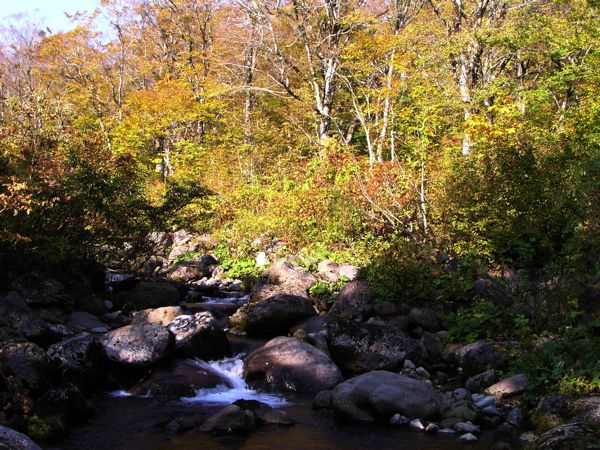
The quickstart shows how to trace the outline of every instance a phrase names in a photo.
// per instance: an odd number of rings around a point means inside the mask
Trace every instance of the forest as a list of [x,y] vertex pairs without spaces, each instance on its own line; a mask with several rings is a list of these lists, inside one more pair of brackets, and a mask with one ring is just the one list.
[[[82,294],[81,279],[89,277],[89,289],[103,290],[104,270],[133,275],[139,286],[161,277],[171,280],[181,292],[192,266],[212,279],[233,279],[252,297],[248,306],[270,298],[262,289],[275,278],[289,289],[276,294],[307,298],[327,321],[326,348],[345,377],[375,370],[410,371],[413,360],[439,388],[455,375],[430,347],[504,342],[507,362],[492,368],[497,358],[477,365],[477,373],[496,369],[500,379],[517,374],[527,376],[527,386],[513,398],[524,417],[516,428],[535,431],[540,439],[522,441],[546,449],[593,449],[600,443],[600,112],[600,5],[594,0],[100,0],[97,11],[72,17],[73,29],[59,33],[25,20],[0,26],[0,289],[5,305],[16,290],[46,323],[64,324],[32,297],[50,289],[46,278],[60,280],[70,298]],[[36,407],[42,392],[10,380],[13,338],[0,332],[1,424],[24,432],[43,444],[62,436]],[[374,342],[422,342],[430,353],[381,367],[344,359],[343,352],[336,353],[336,333],[365,336],[367,327]],[[171,305],[118,299],[132,286],[115,285],[110,304],[137,319],[134,311]],[[256,332],[237,311],[228,321],[250,335],[287,336],[289,328]],[[575,424],[582,441],[560,441],[555,430]],[[59,339],[45,334],[25,337],[44,352]],[[0,329],[14,328],[12,306],[0,305]],[[398,316],[411,319],[401,337],[388,331]],[[456,365],[461,390],[470,374],[462,354]],[[190,245],[171,258],[182,235]],[[204,270],[209,255],[222,274]],[[545,399],[564,400],[560,415]],[[355,267],[359,275],[343,276],[341,266]],[[425,419],[428,414],[403,413],[408,419]],[[423,318],[434,311],[438,326]],[[336,277],[323,276],[335,266]],[[105,311],[87,310],[100,317]]]

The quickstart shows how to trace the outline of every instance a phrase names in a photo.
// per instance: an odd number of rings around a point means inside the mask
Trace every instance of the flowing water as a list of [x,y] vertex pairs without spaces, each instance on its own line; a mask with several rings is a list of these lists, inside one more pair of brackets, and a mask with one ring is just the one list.
[[[126,391],[116,391],[109,394],[100,395],[92,400],[98,412],[85,426],[74,429],[66,440],[50,450],[188,450],[211,449],[348,449],[449,450],[466,448],[454,437],[442,437],[379,425],[349,424],[338,421],[330,410],[314,410],[311,405],[313,396],[262,392],[250,389],[242,377],[243,360],[238,356],[213,362],[195,361],[199,366],[219,373],[231,387],[222,386],[212,389],[199,390],[195,397],[171,400],[132,396]],[[268,426],[259,428],[245,436],[214,436],[194,430],[178,435],[168,434],[163,427],[175,417],[194,415],[207,418],[223,407],[241,398],[257,400],[286,411],[296,421],[296,425],[291,427]],[[489,449],[498,439],[492,432],[484,432],[477,443],[468,445],[468,449],[477,450]],[[504,441],[511,441],[510,437],[504,437]]]

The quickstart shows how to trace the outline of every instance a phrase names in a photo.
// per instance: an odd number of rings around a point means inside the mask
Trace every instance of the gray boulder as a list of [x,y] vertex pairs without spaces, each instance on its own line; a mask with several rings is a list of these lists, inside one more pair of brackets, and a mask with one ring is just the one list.
[[419,340],[411,338],[406,332],[402,331],[402,326],[393,321],[381,323],[377,322],[367,323],[330,319],[327,323],[327,330],[329,337],[329,350],[334,360],[341,368],[358,373],[367,372],[373,370],[393,370],[401,367],[405,359],[416,361],[420,359],[423,352],[423,348]]
[[111,361],[125,366],[141,368],[150,366],[160,361],[165,358],[173,346],[174,340],[172,333],[160,325],[145,324],[141,325],[130,325],[111,331],[102,337],[101,342],[106,357]]
[[0,449],[11,450],[43,450],[38,445],[27,436],[23,434],[4,426],[0,426]]
[[167,328],[175,337],[175,349],[179,354],[190,357],[197,357],[206,360],[215,360],[220,359],[231,354],[231,349],[226,335],[218,320],[209,312],[201,312],[191,315],[181,315],[175,318],[169,323]]
[[279,337],[268,342],[248,355],[245,362],[244,377],[251,385],[260,385],[270,389],[303,392],[316,392],[334,387],[343,380],[341,373],[333,361],[323,352],[308,344],[293,338]]
[[305,297],[295,295],[279,294],[264,300],[251,302],[243,306],[230,318],[229,325],[232,330],[239,332],[245,332],[250,336],[260,336],[271,337],[288,333],[290,327],[302,320],[317,314],[313,306]]
[[400,374],[384,371],[373,371],[353,378],[342,383],[333,390],[332,399],[332,405],[337,415],[346,420],[366,422],[372,422],[380,419],[386,422],[395,414],[400,414],[409,418],[419,418],[424,420],[440,415],[445,400],[432,387],[425,383]]

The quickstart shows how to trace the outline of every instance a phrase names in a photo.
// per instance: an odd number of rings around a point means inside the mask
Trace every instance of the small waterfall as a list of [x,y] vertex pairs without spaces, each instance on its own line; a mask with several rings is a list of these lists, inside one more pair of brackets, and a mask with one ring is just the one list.
[[206,362],[199,360],[194,361],[198,366],[216,373],[229,382],[230,387],[224,385],[210,389],[200,389],[195,397],[180,399],[184,402],[194,403],[223,404],[229,404],[239,399],[256,400],[267,404],[273,407],[280,407],[289,404],[287,400],[280,394],[258,392],[249,388],[243,377],[243,364],[242,355],[238,355],[233,357],[217,361]]

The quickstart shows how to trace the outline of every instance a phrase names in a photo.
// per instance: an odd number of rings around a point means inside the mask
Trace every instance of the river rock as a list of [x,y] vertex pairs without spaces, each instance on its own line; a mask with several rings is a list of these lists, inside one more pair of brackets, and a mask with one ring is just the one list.
[[126,305],[132,309],[144,309],[157,308],[165,306],[177,306],[180,300],[180,295],[178,290],[171,282],[164,280],[153,279],[141,281],[132,289],[118,292],[114,297],[115,307],[122,308]]
[[233,404],[238,406],[244,410],[251,410],[255,416],[257,425],[271,425],[290,426],[295,424],[294,420],[284,411],[279,409],[275,409],[265,403],[254,400],[249,400],[241,399],[235,401]]
[[287,391],[308,392],[315,392],[331,388],[343,380],[342,376],[337,366],[326,354],[306,343],[287,337],[278,337],[268,342],[263,346],[249,354],[245,361],[244,376],[249,383],[263,385],[270,389]]
[[465,433],[459,437],[459,442],[464,443],[470,443],[475,442],[477,441],[477,437],[471,433]]
[[146,324],[130,325],[111,331],[102,337],[101,342],[104,352],[109,360],[122,365],[141,368],[150,366],[160,361],[165,358],[173,345],[174,339],[172,333],[163,327],[158,325]]
[[316,311],[312,305],[305,297],[293,295],[279,294],[264,300],[248,303],[240,308],[230,319],[229,323],[230,329],[239,332],[245,332],[250,336],[256,336],[271,337],[287,333],[291,326],[306,318],[316,315]]
[[135,395],[150,395],[154,397],[172,398],[187,397],[194,397],[199,389],[210,389],[222,385],[227,387],[231,387],[231,383],[214,371],[200,365],[193,361],[186,360],[173,363],[165,367],[161,367],[156,369],[143,380],[130,389],[130,392]]
[[330,318],[327,323],[327,330],[329,338],[329,350],[334,360],[342,368],[357,373],[367,372],[373,370],[394,370],[401,367],[405,359],[416,360],[421,359],[423,349],[419,341],[412,338],[393,323],[362,323],[354,321],[343,321]]
[[227,406],[204,422],[200,429],[201,431],[219,434],[229,434],[246,433],[252,431],[255,427],[255,417],[251,410],[244,410],[236,405],[232,404],[232,405]]
[[261,279],[255,284],[252,290],[251,297],[252,301],[264,300],[280,294],[308,299],[308,291],[313,285],[317,283],[317,279],[309,272],[304,269],[286,261],[278,261],[263,272]]
[[38,445],[27,436],[23,434],[4,426],[0,426],[0,449],[13,450],[43,450]]
[[491,386],[486,389],[486,394],[501,398],[513,396],[524,392],[527,388],[528,382],[527,377],[523,374],[519,374],[503,380]]
[[61,379],[80,387],[86,392],[90,392],[97,389],[98,381],[102,378],[103,372],[101,365],[101,347],[96,337],[86,332],[83,332],[61,342],[54,344],[48,348],[47,355],[53,360],[60,370]]
[[375,421],[380,418],[386,421],[396,413],[412,418],[425,419],[439,415],[444,404],[444,400],[432,387],[425,383],[406,376],[384,371],[373,371],[356,377],[346,381],[337,386],[333,391],[332,400],[333,407],[337,415],[347,420],[369,422]]
[[46,331],[47,327],[46,322],[33,312],[22,297],[18,293],[14,291],[0,299],[0,326],[9,327],[17,331],[25,337],[29,339],[37,339],[42,337]]
[[219,322],[210,312],[200,312],[192,315],[183,315],[176,317],[173,321],[169,323],[168,328],[175,337],[175,350],[180,354],[190,357],[197,357],[206,360],[215,360],[220,359],[231,354],[231,349],[225,333]]
[[176,318],[176,317],[184,314],[183,309],[179,306],[168,306],[159,308],[142,310],[134,313],[132,319],[132,324],[140,324],[144,323],[161,325],[162,326],[166,326]]
[[330,317],[333,317],[346,320],[357,320],[361,321],[367,318],[373,307],[373,302],[374,298],[369,285],[365,280],[354,280],[346,285],[337,296],[329,312]]
[[535,443],[538,450],[596,450],[599,448],[600,436],[600,426],[582,422],[573,422],[566,424],[557,426],[542,434],[537,442]]
[[465,400],[462,400],[451,403],[443,412],[443,418],[454,418],[459,419],[463,421],[475,421],[479,414],[479,408],[474,405],[471,401]]

